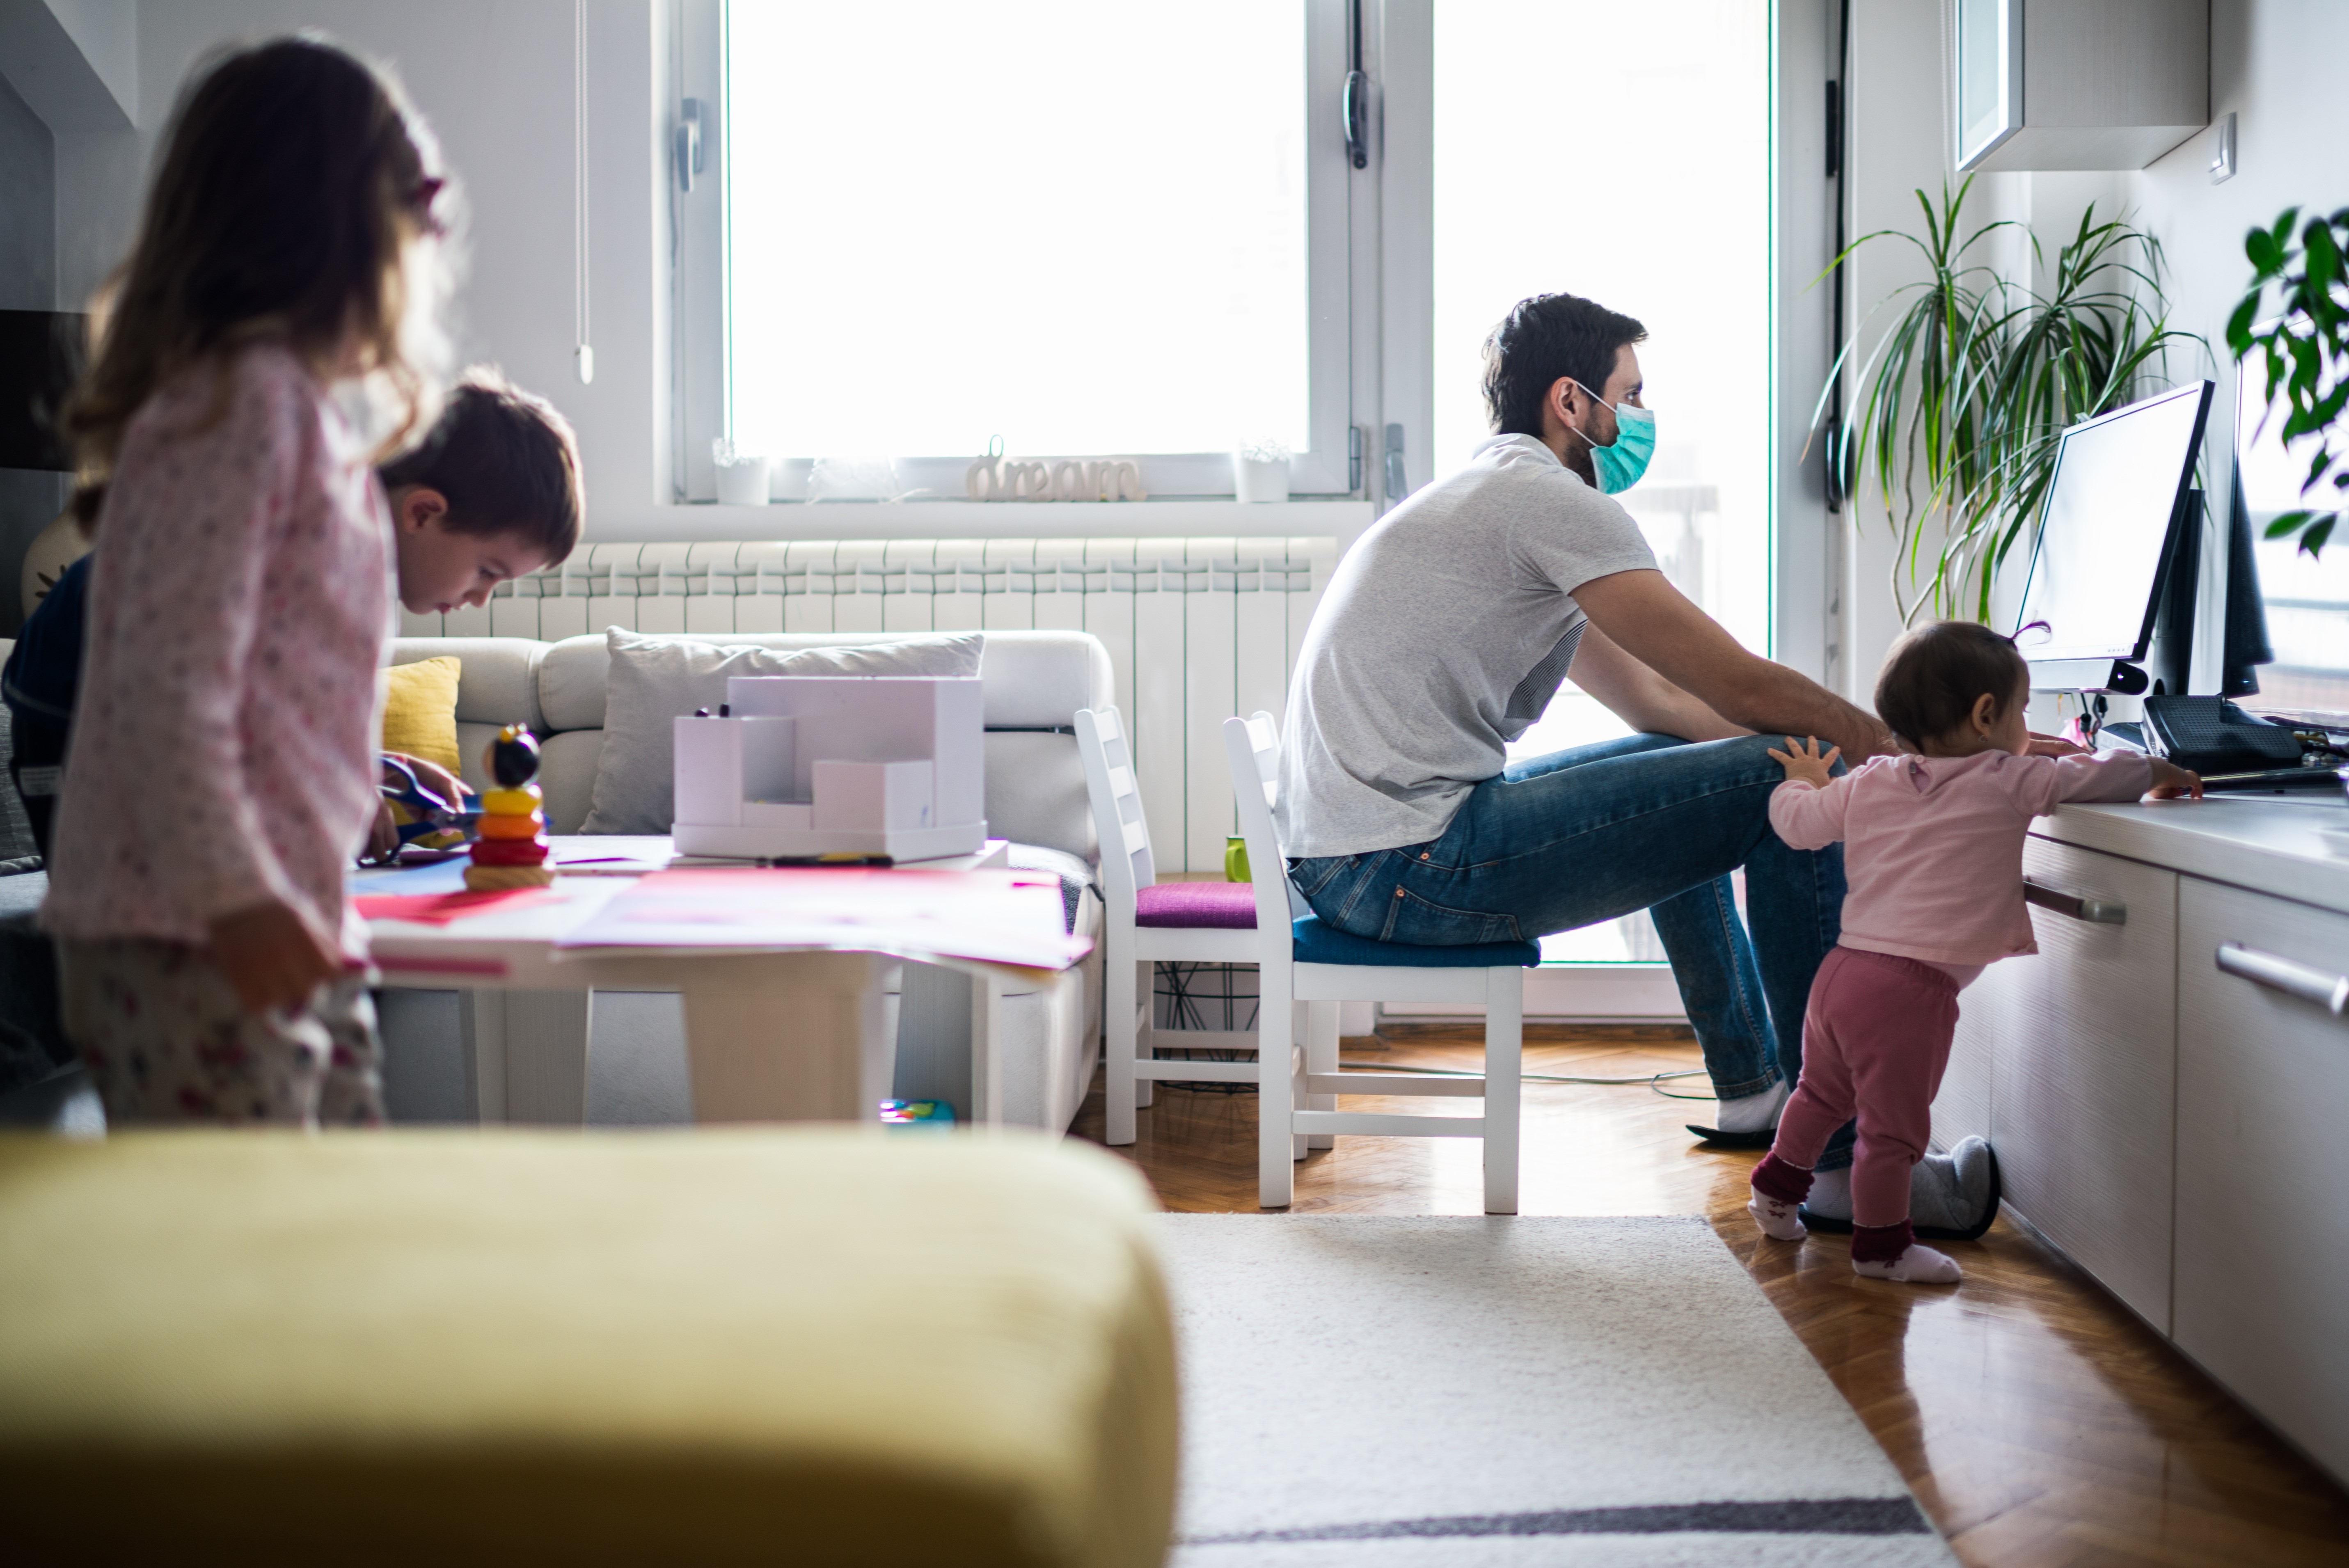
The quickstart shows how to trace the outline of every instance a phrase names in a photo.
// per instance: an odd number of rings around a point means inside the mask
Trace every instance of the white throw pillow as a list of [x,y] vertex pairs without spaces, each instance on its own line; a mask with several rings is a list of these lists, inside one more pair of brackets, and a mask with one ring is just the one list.
[[605,727],[585,834],[666,834],[674,818],[673,719],[706,707],[714,712],[727,700],[727,681],[736,676],[978,676],[985,642],[983,633],[910,636],[885,643],[786,651],[750,645],[721,645],[686,637],[644,635],[613,626],[606,633],[610,657]]

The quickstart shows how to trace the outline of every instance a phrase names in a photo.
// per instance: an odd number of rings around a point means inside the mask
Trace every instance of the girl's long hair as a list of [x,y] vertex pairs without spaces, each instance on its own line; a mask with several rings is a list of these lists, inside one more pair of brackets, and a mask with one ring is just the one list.
[[133,246],[93,301],[93,350],[88,368],[61,409],[61,427],[78,459],[77,514],[92,528],[127,428],[138,410],[162,386],[200,366],[219,367],[254,342],[284,343],[326,383],[360,372],[384,411],[378,461],[429,428],[443,382],[438,313],[448,294],[450,262],[442,245],[454,204],[429,132],[388,73],[321,39],[303,35],[225,51],[192,73],[175,109]]

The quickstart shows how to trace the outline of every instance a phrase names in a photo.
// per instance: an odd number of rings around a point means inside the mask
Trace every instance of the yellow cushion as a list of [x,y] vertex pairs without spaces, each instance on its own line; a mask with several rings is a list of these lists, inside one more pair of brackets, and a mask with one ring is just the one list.
[[386,685],[382,730],[382,750],[431,760],[453,773],[460,772],[461,760],[454,717],[462,667],[459,657],[444,655],[389,667],[381,673]]
[[652,1132],[132,1133],[97,1142],[0,1136],[0,1474],[8,1477],[10,1552],[25,1560],[486,1563],[771,1562],[880,1564],[1154,1564],[1164,1559],[1173,1511],[1175,1435],[1172,1333],[1149,1231],[1150,1195],[1132,1168],[1099,1151],[1040,1138],[902,1137],[843,1128]]

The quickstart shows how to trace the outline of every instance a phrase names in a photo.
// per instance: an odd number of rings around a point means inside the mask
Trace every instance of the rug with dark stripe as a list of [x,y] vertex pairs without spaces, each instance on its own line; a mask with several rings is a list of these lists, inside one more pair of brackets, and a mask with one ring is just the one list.
[[1770,1568],[1948,1568],[1954,1561],[1882,1452],[1800,1343],[1702,1219],[1406,1218],[1374,1216],[1168,1215],[1161,1221],[1184,1364],[1185,1470],[1177,1568],[1436,1568],[1490,1563],[1504,1568],[1665,1568],[1738,1563]]

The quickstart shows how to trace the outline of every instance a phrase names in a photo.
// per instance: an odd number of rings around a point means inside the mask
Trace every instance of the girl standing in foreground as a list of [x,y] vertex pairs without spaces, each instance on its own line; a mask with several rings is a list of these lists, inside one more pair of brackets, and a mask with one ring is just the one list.
[[1827,1139],[1856,1112],[1858,1127],[1853,1177],[1853,1270],[1862,1275],[1904,1282],[1955,1283],[1962,1272],[1951,1257],[1914,1243],[1909,1214],[1910,1172],[1930,1137],[1930,1107],[1950,1053],[1961,991],[1998,958],[2037,951],[2023,895],[2021,856],[2030,821],[2066,800],[2135,800],[2150,788],[2158,795],[2201,794],[2197,775],[2143,755],[2028,756],[2029,669],[2011,640],[1974,623],[1944,622],[1908,634],[1890,651],[1874,695],[1878,716],[1921,753],[1879,756],[1838,779],[1829,773],[1838,751],[1818,756],[1816,740],[1772,752],[1788,776],[1770,798],[1770,821],[1784,842],[1805,851],[1844,841],[1847,885],[1839,944],[1821,965],[1807,1003],[1801,1080],[1782,1115],[1773,1151],[1754,1170],[1749,1211],[1766,1235],[1791,1242],[1807,1233],[1796,1212]]
[[[441,291],[432,207],[441,190],[426,135],[388,79],[338,48],[287,38],[226,55],[183,94],[131,253],[103,293],[94,362],[64,411],[80,466],[79,510],[96,536],[84,672],[56,833],[46,923],[58,938],[65,1020],[114,1122],[162,1119],[374,1125],[383,1119],[373,1008],[356,974],[365,936],[346,924],[342,879],[376,812],[376,672],[391,630],[390,522],[371,465],[429,424],[437,391],[402,328],[428,315]],[[381,407],[389,438],[363,438],[337,406]]]

